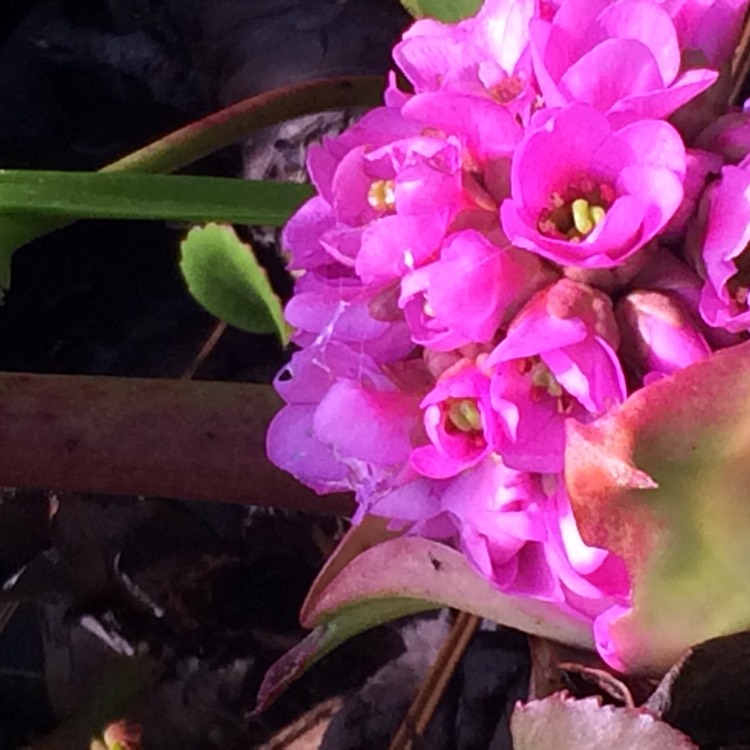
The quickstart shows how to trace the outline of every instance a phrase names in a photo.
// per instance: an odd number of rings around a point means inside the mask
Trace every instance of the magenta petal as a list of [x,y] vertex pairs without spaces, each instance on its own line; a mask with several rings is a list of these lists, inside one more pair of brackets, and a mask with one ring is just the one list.
[[613,127],[618,128],[639,119],[647,118],[659,119],[668,117],[678,109],[692,100],[715,83],[719,72],[706,69],[690,69],[680,75],[671,86],[629,96],[616,103],[609,111],[607,116]]
[[409,460],[413,468],[422,475],[435,479],[443,479],[453,477],[475,462],[450,456],[440,451],[433,445],[426,445],[413,449]]
[[360,250],[356,260],[355,270],[365,283],[387,280],[398,278],[422,264],[439,249],[447,225],[448,211],[436,211],[429,214],[410,216],[392,215],[373,222],[365,229]]
[[406,462],[412,447],[410,437],[416,421],[416,402],[399,393],[388,393],[372,391],[351,380],[341,380],[330,389],[319,405],[314,418],[314,431],[319,440],[333,447],[335,454],[383,465]]
[[467,144],[474,154],[483,158],[491,158],[511,154],[521,137],[522,129],[509,109],[488,98],[443,92],[416,94],[403,108],[403,113],[406,118],[439,128],[447,132],[465,136]]
[[593,338],[588,341],[543,353],[542,357],[560,384],[571,395],[575,397],[590,414],[599,416],[623,401],[626,396],[625,379],[617,355],[606,342]]
[[351,150],[340,162],[335,172],[332,184],[333,198],[333,206],[338,220],[351,226],[358,226],[376,218],[377,212],[368,204],[368,192],[374,179],[365,171],[366,163],[364,158],[366,151],[366,147],[362,146]]
[[330,262],[330,257],[320,243],[323,234],[336,226],[332,208],[322,197],[316,196],[305,203],[294,215],[286,225],[282,233],[282,247],[291,254],[289,268],[293,270],[313,268]]
[[330,448],[317,440],[313,430],[313,420],[316,406],[310,404],[304,406],[286,406],[275,416],[268,429],[266,440],[267,454],[270,460],[278,467],[290,473],[302,482],[321,493],[347,490],[351,488],[347,478],[347,467],[339,461]]
[[610,39],[604,41],[582,57],[568,69],[562,77],[559,84],[570,100],[589,104],[602,111],[606,111],[616,105],[621,99],[655,89],[663,89],[663,83],[657,66],[652,54],[644,44],[634,39]]
[[[445,483],[423,477],[419,477],[399,486],[391,488],[373,501],[369,507],[369,512],[379,516],[411,522],[419,522],[422,527],[437,517],[442,513],[441,494]],[[453,534],[456,530],[455,525],[451,523],[447,532],[443,531],[440,536]]]
[[627,144],[636,158],[638,164],[668,169],[679,176],[684,176],[686,169],[686,151],[682,139],[676,130],[668,123],[656,120],[646,120],[632,123],[619,129],[616,136],[618,141],[622,141]]
[[659,68],[663,82],[668,85],[673,81],[679,71],[681,63],[681,54],[674,25],[666,12],[655,3],[648,0],[622,0],[611,5],[600,14],[597,20],[607,35],[627,39],[636,39],[648,47],[655,58]]
[[428,297],[436,316],[455,331],[470,340],[478,342],[488,342],[492,340],[501,324],[509,318],[508,313],[516,311],[533,291],[540,278],[544,278],[539,261],[534,256],[512,247],[501,249],[493,245],[478,231],[467,230],[453,235],[443,249],[440,260],[431,267]]

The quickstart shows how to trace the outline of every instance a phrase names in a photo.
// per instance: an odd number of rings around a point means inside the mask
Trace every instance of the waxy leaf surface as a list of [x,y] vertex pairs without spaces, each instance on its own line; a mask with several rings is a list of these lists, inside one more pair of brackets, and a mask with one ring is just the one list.
[[635,393],[619,409],[589,425],[569,422],[566,455],[566,481],[582,536],[587,543],[607,548],[623,556],[634,580],[634,609],[610,624],[611,643],[623,670],[659,673],[665,671],[693,644],[750,627],[750,543],[750,496],[747,489],[750,484],[750,342],[723,350]]
[[358,633],[407,614],[445,607],[455,608],[527,632],[588,649],[593,649],[591,629],[587,622],[561,612],[548,603],[502,594],[472,568],[461,553],[442,544],[417,537],[400,537],[382,542],[357,555],[324,587],[313,586],[314,596],[308,598],[301,614],[302,625],[315,629],[303,642],[282,657],[269,671],[259,694],[259,707],[267,705],[290,683],[331,650]]

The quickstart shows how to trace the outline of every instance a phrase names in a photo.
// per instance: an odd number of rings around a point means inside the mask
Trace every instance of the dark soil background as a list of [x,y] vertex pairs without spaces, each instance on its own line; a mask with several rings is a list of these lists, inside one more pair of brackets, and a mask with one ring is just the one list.
[[[361,635],[322,662],[263,716],[252,716],[255,694],[267,666],[303,636],[296,615],[305,592],[347,522],[343,519],[156,498],[84,496],[7,488],[0,493],[0,690],[0,750],[23,747],[82,714],[92,698],[131,691],[135,696],[129,717],[143,723],[145,748],[195,750],[293,747],[293,731],[280,739],[277,733],[289,724],[314,724],[317,716],[338,711],[321,746],[330,750],[386,747],[449,626],[448,613],[412,619]],[[5,3],[0,16],[0,167],[94,169],[181,125],[240,98],[293,81],[345,74],[386,72],[390,46],[409,21],[395,0],[64,0]],[[13,285],[0,312],[0,370],[176,378],[186,371],[217,323],[186,294],[175,263],[184,227],[150,223],[82,222],[22,248],[14,260]],[[429,748],[509,748],[506,725],[509,707],[527,692],[529,661],[525,637],[486,625],[475,636],[422,745]],[[309,118],[269,130],[191,167],[201,174],[298,178],[306,144],[321,132],[339,127],[356,113]],[[271,337],[253,336],[229,328],[195,377],[267,383],[286,357]],[[291,291],[270,232],[248,230],[281,295]]]

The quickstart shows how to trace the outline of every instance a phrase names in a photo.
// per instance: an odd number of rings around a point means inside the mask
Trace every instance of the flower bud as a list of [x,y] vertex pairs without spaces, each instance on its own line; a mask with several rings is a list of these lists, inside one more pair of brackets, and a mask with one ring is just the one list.
[[685,311],[676,297],[664,292],[638,290],[630,293],[617,304],[616,313],[621,335],[620,353],[623,361],[627,362],[639,377],[647,377],[653,373],[668,375],[708,356],[711,350],[689,314]]

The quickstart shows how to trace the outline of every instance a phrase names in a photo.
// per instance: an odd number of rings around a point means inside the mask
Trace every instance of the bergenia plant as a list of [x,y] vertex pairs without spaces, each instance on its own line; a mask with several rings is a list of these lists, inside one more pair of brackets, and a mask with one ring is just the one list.
[[[317,192],[286,225],[283,240],[297,284],[286,310],[298,349],[275,383],[286,403],[267,432],[270,459],[320,493],[352,491],[357,499],[355,525],[380,516],[386,528],[379,545],[322,576],[302,612],[306,624],[322,626],[357,601],[403,601],[380,617],[446,604],[595,650],[618,671],[660,672],[693,643],[750,626],[746,546],[739,542],[750,518],[746,487],[750,375],[750,207],[750,116],[722,102],[727,116],[698,136],[681,127],[702,104],[699,95],[719,95],[747,6],[747,0],[560,0],[486,0],[477,14],[452,25],[429,17],[415,22],[392,52],[406,85],[393,75],[382,106],[365,115],[347,131],[310,147],[307,164]],[[320,627],[292,669],[330,647]]]

